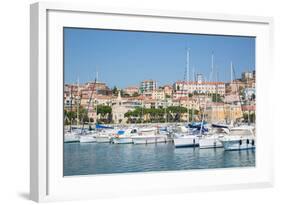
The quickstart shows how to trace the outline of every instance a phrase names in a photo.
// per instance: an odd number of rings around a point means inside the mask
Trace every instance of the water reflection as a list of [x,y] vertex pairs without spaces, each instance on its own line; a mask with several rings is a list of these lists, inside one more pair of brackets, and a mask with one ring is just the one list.
[[222,148],[213,149],[183,148],[175,149],[172,143],[164,143],[143,145],[123,144],[83,143],[72,143],[68,144],[64,144],[64,176],[77,175],[100,174],[132,172],[157,171],[185,170],[192,169],[220,168],[235,167],[255,166],[255,150],[231,151],[226,151]]

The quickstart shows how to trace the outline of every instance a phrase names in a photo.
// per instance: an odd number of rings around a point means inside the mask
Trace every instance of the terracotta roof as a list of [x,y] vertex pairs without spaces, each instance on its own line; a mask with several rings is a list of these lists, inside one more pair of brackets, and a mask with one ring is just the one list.
[[190,82],[182,81],[178,81],[175,83],[180,84],[189,84],[204,85],[211,85],[222,84],[226,84],[223,82],[203,82],[201,83],[189,81]]
[[97,96],[93,96],[93,98],[100,99],[112,99],[112,96],[98,95]]
[[242,110],[245,111],[255,111],[256,110],[256,106],[254,105],[242,105]]
[[173,101],[177,101],[188,100],[190,98],[186,97],[176,97],[178,98],[174,98]]
[[123,90],[130,89],[139,89],[138,86],[130,86],[128,87],[127,87]]

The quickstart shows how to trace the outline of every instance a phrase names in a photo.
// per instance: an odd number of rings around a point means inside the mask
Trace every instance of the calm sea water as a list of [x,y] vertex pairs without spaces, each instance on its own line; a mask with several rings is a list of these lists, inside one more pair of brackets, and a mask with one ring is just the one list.
[[225,151],[221,148],[215,149],[183,148],[177,148],[175,149],[172,143],[164,143],[143,145],[123,144],[83,143],[64,143],[64,176],[79,175],[105,174],[114,173],[138,172],[157,171],[187,170],[192,169],[222,168],[237,167],[248,167],[255,166],[255,150]]

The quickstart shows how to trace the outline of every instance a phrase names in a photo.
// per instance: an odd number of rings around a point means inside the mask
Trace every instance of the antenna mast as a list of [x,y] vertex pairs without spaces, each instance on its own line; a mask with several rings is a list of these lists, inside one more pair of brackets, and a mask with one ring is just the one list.
[[212,51],[211,60],[211,70],[210,77],[209,81],[211,82],[213,80],[214,66],[214,54]]
[[98,82],[98,70],[96,68],[96,73],[95,82]]
[[190,50],[191,49],[187,48],[186,61],[186,67],[185,76],[185,80],[187,83],[190,79]]
[[80,94],[79,89],[79,76],[77,79],[77,98],[76,96],[77,104],[77,128],[78,128],[80,120],[79,115],[80,100],[80,97],[79,92]]
[[231,68],[230,66],[231,70],[231,84],[233,80],[233,65],[231,60]]
[[[188,91],[189,91],[188,88],[188,84],[190,80],[190,50],[188,47],[187,52],[186,67],[186,89],[187,87],[186,91],[187,93],[186,97],[188,97],[185,99],[188,99],[189,94]],[[189,101],[187,101],[187,124],[189,121]]]

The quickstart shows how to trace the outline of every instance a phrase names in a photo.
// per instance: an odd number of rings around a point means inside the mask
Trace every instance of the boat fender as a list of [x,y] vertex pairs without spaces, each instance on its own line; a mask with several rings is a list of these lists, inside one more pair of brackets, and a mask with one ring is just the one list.
[[252,141],[252,146],[256,145],[255,144],[255,141],[253,139]]
[[246,143],[249,144],[249,139],[247,139]]
[[242,140],[240,138],[239,143],[239,145],[242,145]]

